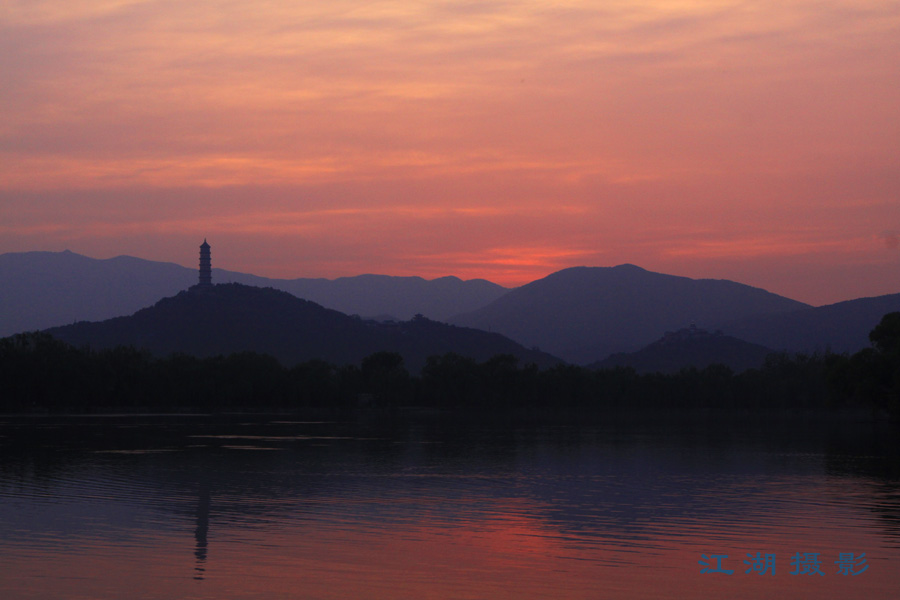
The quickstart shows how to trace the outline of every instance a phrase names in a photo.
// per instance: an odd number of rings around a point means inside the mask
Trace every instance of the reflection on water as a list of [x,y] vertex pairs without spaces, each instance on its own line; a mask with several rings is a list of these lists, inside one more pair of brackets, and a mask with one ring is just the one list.
[[[0,598],[498,598],[891,597],[900,586],[900,494],[896,432],[867,425],[846,428],[747,426],[698,424],[690,427],[503,423],[436,416],[383,420],[357,418],[328,421],[195,417],[7,418],[0,423]],[[833,561],[846,552],[866,553],[869,570],[856,578],[838,575]],[[791,556],[818,552],[825,577],[792,576]],[[776,575],[746,574],[745,558],[758,552],[776,554]],[[729,555],[724,564],[734,575],[700,574],[702,554]]]
[[200,485],[196,516],[196,527],[194,531],[194,535],[196,542],[196,548],[194,554],[196,558],[195,579],[202,579],[205,570],[204,566],[207,556],[210,504],[210,492],[207,485],[202,484]]

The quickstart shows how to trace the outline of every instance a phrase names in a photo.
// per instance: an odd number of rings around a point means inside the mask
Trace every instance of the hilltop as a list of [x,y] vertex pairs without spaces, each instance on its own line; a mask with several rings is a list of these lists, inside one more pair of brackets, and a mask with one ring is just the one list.
[[279,290],[234,284],[220,284],[207,287],[195,286],[126,317],[119,317],[100,322],[82,322],[46,330],[54,337],[76,346],[87,345],[97,349],[123,345],[146,349],[157,355],[184,353],[201,357],[248,351],[272,355],[285,365],[316,359],[338,364],[357,364],[365,357],[379,351],[398,352],[411,372],[420,369],[428,356],[451,352],[482,361],[498,354],[510,354],[527,363],[550,366],[561,361],[547,354],[527,349],[501,335],[443,324],[421,317],[404,322],[382,323],[355,318]]
[[[96,259],[68,251],[7,253],[0,256],[0,336],[68,324],[78,321],[95,321],[129,315],[165,297],[171,296],[197,283],[197,270],[178,265],[125,256],[106,259]],[[454,314],[481,307],[509,290],[499,285],[480,279],[464,281],[453,276],[428,280],[418,277],[398,277],[383,275],[362,275],[331,280],[319,278],[275,279],[212,268],[213,283],[235,283],[279,289],[344,313],[385,319],[408,320],[417,314],[441,321]]]
[[617,353],[589,366],[595,368],[632,367],[639,373],[676,373],[685,368],[692,367],[700,369],[716,364],[726,366],[736,373],[750,369],[763,367],[766,357],[773,351],[766,347],[741,340],[724,334],[720,331],[711,332],[692,326],[673,332],[667,332],[663,337],[634,353]]
[[810,353],[817,352],[853,353],[870,346],[868,334],[887,313],[900,311],[900,293],[875,297],[858,299],[817,307],[809,307],[784,313],[759,315],[721,324],[722,331],[737,337],[781,351]]
[[[728,280],[692,279],[648,271],[637,266],[625,264],[614,267],[578,267],[565,269],[511,291],[485,280],[461,280],[455,277],[432,279],[370,275],[332,279],[271,279],[213,268],[213,281],[274,288],[348,315],[360,315],[362,321],[381,320],[383,333],[406,328],[416,314],[432,320],[499,333],[528,348],[539,348],[576,364],[590,364],[614,354],[639,351],[668,331],[677,331],[693,323],[702,329],[721,330],[728,335],[778,351],[809,353],[819,351],[854,352],[868,346],[868,333],[885,313],[900,310],[900,294],[853,300],[816,308],[760,289]],[[99,260],[68,252],[26,252],[0,255],[0,336],[85,321],[98,321],[128,315],[196,284],[198,271],[169,263],[154,262],[127,256]]]
[[602,359],[613,353],[635,351],[659,338],[665,331],[678,330],[694,322],[698,327],[714,329],[720,323],[762,314],[782,313],[807,307],[808,305],[756,288],[727,280],[695,279],[651,272],[628,264],[614,267],[578,267],[562,270],[509,292],[481,309],[451,318],[450,323],[499,332],[529,347],[535,346],[575,363],[586,364]]

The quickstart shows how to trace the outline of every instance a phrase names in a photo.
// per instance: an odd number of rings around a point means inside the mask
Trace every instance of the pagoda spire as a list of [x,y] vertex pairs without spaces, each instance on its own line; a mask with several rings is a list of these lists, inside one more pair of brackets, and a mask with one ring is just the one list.
[[210,247],[205,238],[203,243],[200,247],[199,274],[199,286],[208,286],[212,285],[211,280],[211,256]]

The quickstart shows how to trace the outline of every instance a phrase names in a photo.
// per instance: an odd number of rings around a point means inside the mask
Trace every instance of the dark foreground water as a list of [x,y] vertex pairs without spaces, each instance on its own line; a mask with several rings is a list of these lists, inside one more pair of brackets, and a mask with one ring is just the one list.
[[373,414],[339,418],[249,417],[0,418],[0,599],[348,598],[423,599],[434,598],[749,598],[895,598],[900,586],[900,473],[895,430],[869,425],[846,427],[722,423],[637,425],[488,421],[436,415],[401,417]]

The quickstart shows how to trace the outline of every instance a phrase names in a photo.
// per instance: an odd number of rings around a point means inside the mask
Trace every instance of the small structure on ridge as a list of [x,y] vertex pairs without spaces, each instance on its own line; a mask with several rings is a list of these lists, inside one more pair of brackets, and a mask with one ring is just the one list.
[[199,286],[211,286],[211,248],[205,238],[203,243],[200,247],[199,274]]

